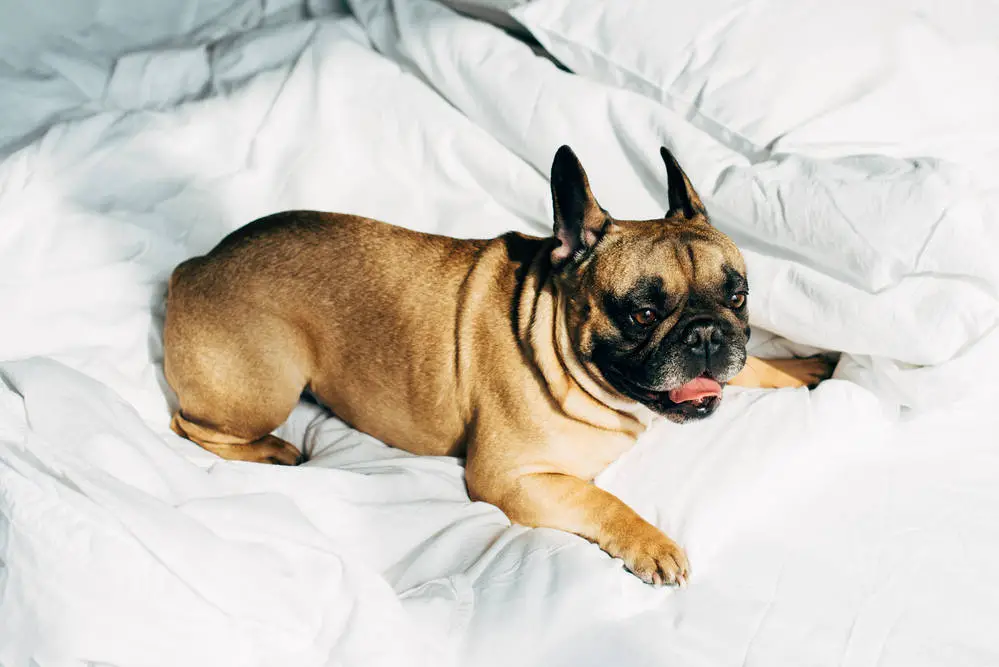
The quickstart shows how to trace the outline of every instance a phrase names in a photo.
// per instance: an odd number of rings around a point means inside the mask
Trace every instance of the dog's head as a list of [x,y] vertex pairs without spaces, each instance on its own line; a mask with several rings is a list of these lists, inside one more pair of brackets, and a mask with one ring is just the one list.
[[596,202],[580,163],[568,145],[559,149],[552,164],[551,185],[553,198],[555,246],[551,253],[554,281],[565,303],[565,322],[575,353],[588,371],[618,393],[676,422],[709,416],[721,400],[721,385],[736,375],[745,364],[749,332],[747,306],[748,290],[744,260],[733,242],[710,224],[700,199],[669,150],[661,148],[668,181],[669,210],[663,218],[641,221],[615,220]]

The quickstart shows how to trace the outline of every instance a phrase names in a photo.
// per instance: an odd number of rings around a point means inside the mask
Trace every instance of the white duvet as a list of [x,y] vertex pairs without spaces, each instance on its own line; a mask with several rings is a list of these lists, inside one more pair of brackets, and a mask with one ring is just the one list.
[[[881,102],[849,105],[828,78],[792,77],[779,67],[800,59],[801,40],[752,42],[753,34],[792,35],[837,16],[831,7],[797,14],[772,1],[735,14],[727,2],[703,3],[701,15],[672,1],[654,3],[643,21],[584,2],[537,0],[517,15],[575,75],[560,70],[508,35],[424,0],[354,0],[355,17],[323,14],[322,3],[189,0],[168,14],[137,4],[92,0],[76,12],[0,5],[0,17],[24,26],[0,49],[5,157],[0,164],[0,522],[0,665],[230,666],[387,665],[999,665],[999,527],[999,418],[995,413],[999,177],[986,169],[999,141],[995,117],[945,105],[901,103],[923,89],[891,74],[919,61],[925,75],[988,85],[988,40],[963,40],[930,12],[885,12],[876,25],[904,36],[884,60],[867,58],[877,69],[851,97]],[[545,235],[550,223],[546,169],[562,142],[578,151],[600,203],[620,217],[658,215],[666,208],[659,144],[673,148],[722,228],[740,241],[749,260],[757,351],[829,349],[846,353],[837,376],[815,391],[730,391],[718,415],[694,426],[659,425],[598,480],[686,546],[694,572],[687,590],[647,588],[594,546],[569,534],[513,526],[492,506],[468,502],[458,459],[407,456],[347,428],[316,406],[302,405],[281,431],[313,456],[296,469],[220,461],[168,431],[169,399],[159,366],[163,283],[178,261],[209,249],[228,231],[262,214],[297,207],[353,212],[455,236],[490,236],[512,229]],[[855,32],[858,53],[881,32]],[[972,3],[974,24],[999,14]],[[776,107],[750,103],[764,85]],[[841,53],[816,40],[812,58]],[[870,127],[896,128],[872,144]],[[654,32],[673,9],[678,23]],[[996,101],[979,90],[976,109]]]

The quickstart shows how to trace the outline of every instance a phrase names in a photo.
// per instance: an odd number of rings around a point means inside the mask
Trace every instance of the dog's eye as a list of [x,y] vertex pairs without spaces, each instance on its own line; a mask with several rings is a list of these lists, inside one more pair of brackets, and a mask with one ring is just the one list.
[[742,308],[746,302],[746,294],[740,292],[732,295],[729,299],[729,306],[733,309],[737,310]]
[[631,316],[634,322],[642,326],[648,326],[654,323],[658,319],[658,315],[652,309],[646,308],[635,311]]

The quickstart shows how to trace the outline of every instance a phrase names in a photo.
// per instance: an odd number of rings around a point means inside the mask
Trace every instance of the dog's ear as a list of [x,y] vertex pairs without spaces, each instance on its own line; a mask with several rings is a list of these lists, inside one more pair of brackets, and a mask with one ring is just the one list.
[[600,241],[612,221],[593,196],[586,175],[577,157],[567,145],[562,145],[555,154],[551,171],[551,186],[554,214],[554,236],[558,243],[551,253],[552,265],[558,268],[581,259]]
[[678,214],[689,220],[698,214],[704,215],[705,211],[703,204],[687,177],[670,151],[665,147],[661,147],[661,155],[666,167],[668,180],[668,192],[669,210],[666,217]]

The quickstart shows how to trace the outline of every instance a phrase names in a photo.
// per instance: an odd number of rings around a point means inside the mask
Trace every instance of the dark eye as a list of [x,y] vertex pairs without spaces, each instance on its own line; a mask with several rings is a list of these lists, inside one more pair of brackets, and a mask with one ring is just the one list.
[[732,295],[729,299],[729,306],[733,309],[738,310],[744,307],[746,300],[746,294],[740,292]]
[[633,321],[642,326],[648,326],[657,321],[658,315],[651,309],[646,308],[635,311],[631,316]]

